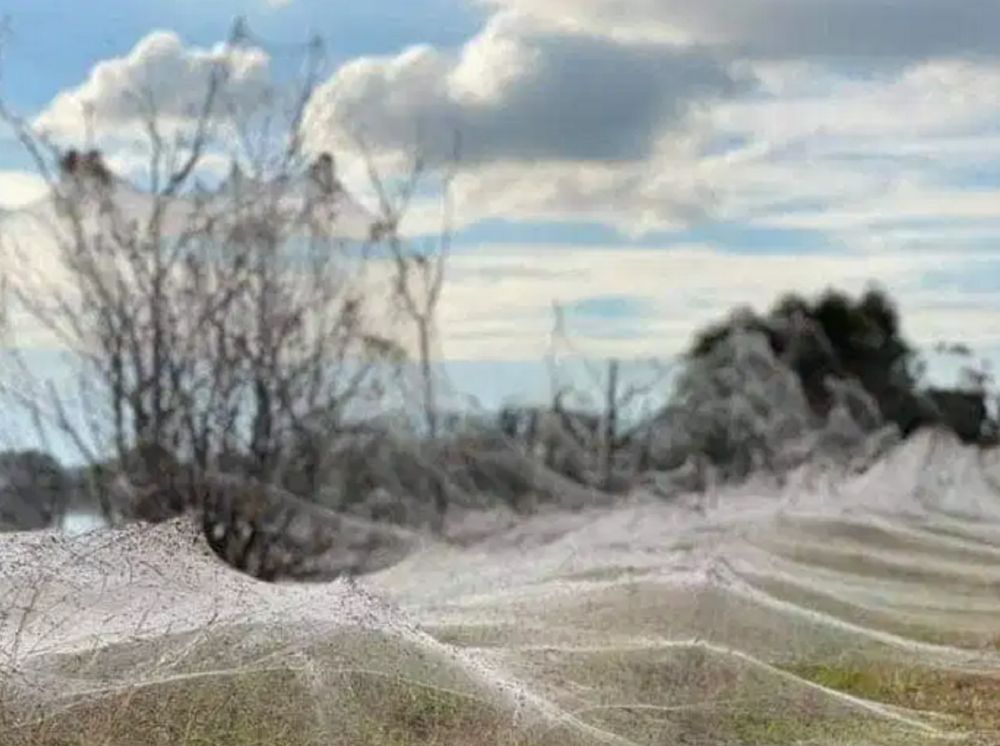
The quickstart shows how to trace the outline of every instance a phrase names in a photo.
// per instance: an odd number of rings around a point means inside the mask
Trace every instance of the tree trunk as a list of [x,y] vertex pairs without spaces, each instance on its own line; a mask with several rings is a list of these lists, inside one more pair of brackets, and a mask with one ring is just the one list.
[[600,477],[602,488],[607,489],[612,485],[613,465],[618,416],[617,407],[618,372],[619,366],[618,360],[612,359],[608,363],[608,374],[605,407],[602,424]]
[[431,362],[430,341],[430,331],[427,319],[421,319],[418,324],[419,348],[423,395],[423,407],[428,436],[434,441],[438,435],[438,422],[435,397],[435,389]]

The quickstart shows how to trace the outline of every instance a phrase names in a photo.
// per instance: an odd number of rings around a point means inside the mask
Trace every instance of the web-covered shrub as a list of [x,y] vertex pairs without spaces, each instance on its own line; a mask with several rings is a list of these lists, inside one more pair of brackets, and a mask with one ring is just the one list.
[[797,459],[812,428],[812,415],[798,379],[773,353],[765,335],[736,324],[733,331],[704,354],[690,360],[678,379],[670,404],[664,414],[654,446],[653,461],[660,468],[673,469],[681,466],[700,453],[724,481],[743,479],[756,470],[781,471]]
[[844,468],[867,464],[898,439],[898,428],[886,424],[875,399],[856,379],[827,376],[824,383],[830,405],[825,417],[814,410],[803,388],[800,377],[775,351],[765,332],[744,321],[750,317],[737,315],[731,320],[730,330],[689,360],[679,377],[669,405],[656,423],[651,456],[653,465],[677,490],[704,489],[714,482],[739,482],[760,471],[778,477],[808,461]]
[[841,379],[830,377],[824,382],[833,403],[825,421],[816,433],[810,455],[816,465],[859,470],[871,464],[903,438],[900,429],[894,422],[886,422],[873,396],[855,379]]

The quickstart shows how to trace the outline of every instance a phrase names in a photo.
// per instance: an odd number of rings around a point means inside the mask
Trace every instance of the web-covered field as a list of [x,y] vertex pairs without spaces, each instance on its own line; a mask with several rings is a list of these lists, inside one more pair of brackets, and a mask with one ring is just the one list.
[[68,537],[45,533],[13,535],[0,541],[1,742],[5,744],[594,744],[1000,744],[1000,458],[928,432],[917,436],[861,475],[835,479],[817,470],[801,470],[781,489],[764,483],[668,503],[638,495],[612,509],[543,514],[462,546],[429,543],[398,565],[366,578],[317,585],[263,584],[222,567],[185,522]]

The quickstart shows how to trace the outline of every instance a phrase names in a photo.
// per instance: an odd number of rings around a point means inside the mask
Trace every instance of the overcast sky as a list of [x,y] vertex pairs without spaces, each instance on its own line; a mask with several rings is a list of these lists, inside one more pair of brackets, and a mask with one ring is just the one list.
[[[1000,345],[1000,4],[987,0],[384,0],[373,2],[266,0],[98,0],[84,5],[68,0],[6,0],[10,29],[5,38],[3,89],[9,103],[65,142],[82,142],[84,103],[104,131],[126,132],[135,118],[134,90],[151,89],[167,114],[183,117],[236,15],[246,16],[255,43],[242,50],[231,85],[248,96],[293,74],[310,33],[327,39],[327,70],[306,113],[310,144],[342,154],[358,131],[383,157],[405,152],[418,142],[432,160],[446,155],[455,129],[462,133],[463,167],[456,188],[459,235],[442,312],[445,355],[480,372],[487,361],[528,364],[544,355],[553,301],[564,304],[575,345],[591,355],[667,356],[684,347],[696,327],[742,303],[765,307],[782,290],[818,291],[829,285],[857,291],[874,279],[898,297],[908,335],[921,344],[960,339],[990,354]],[[6,134],[0,141],[0,204],[15,206],[37,197],[40,188],[18,146]],[[409,228],[418,233],[434,229],[438,206],[430,199],[416,204]]]

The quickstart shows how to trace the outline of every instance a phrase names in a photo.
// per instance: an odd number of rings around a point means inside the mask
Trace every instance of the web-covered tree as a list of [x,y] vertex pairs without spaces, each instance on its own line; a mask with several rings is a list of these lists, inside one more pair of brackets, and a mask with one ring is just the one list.
[[[302,113],[317,78],[318,53],[311,44],[302,85],[241,99],[231,88],[232,70],[244,53],[245,29],[240,26],[213,60],[188,118],[164,117],[152,90],[138,97],[130,120],[138,133],[133,144],[145,161],[141,176],[129,179],[112,172],[98,149],[82,151],[54,141],[0,103],[0,117],[18,137],[49,187],[42,243],[4,234],[2,248],[9,265],[22,268],[4,279],[15,318],[28,320],[65,349],[82,384],[77,403],[67,391],[39,385],[25,365],[19,380],[2,380],[3,392],[72,441],[87,463],[100,464],[112,456],[125,468],[138,457],[144,472],[162,473],[165,453],[205,471],[225,460],[264,482],[282,482],[289,468],[301,473],[304,492],[313,492],[320,477],[323,445],[340,429],[352,406],[363,407],[379,394],[381,373],[397,364],[401,349],[375,320],[381,316],[362,284],[369,252],[354,250],[369,240],[363,208],[354,211],[355,229],[345,227],[344,211],[353,204],[343,195],[332,156],[305,150]],[[213,159],[231,163],[229,178],[210,180]],[[113,135],[102,128],[95,133],[98,142]],[[12,338],[23,329],[5,329]]]
[[[914,349],[902,338],[896,306],[882,289],[871,288],[855,299],[840,291],[829,289],[812,302],[796,294],[784,295],[765,316],[750,313],[741,321],[742,329],[756,332],[766,338],[773,352],[797,375],[811,410],[818,417],[825,418],[835,401],[826,382],[830,379],[855,380],[876,402],[883,418],[898,427],[904,436],[922,426],[940,421],[940,415],[919,389],[913,370],[916,361]],[[698,335],[687,357],[693,360],[706,356],[734,331],[732,320],[711,327]]]

